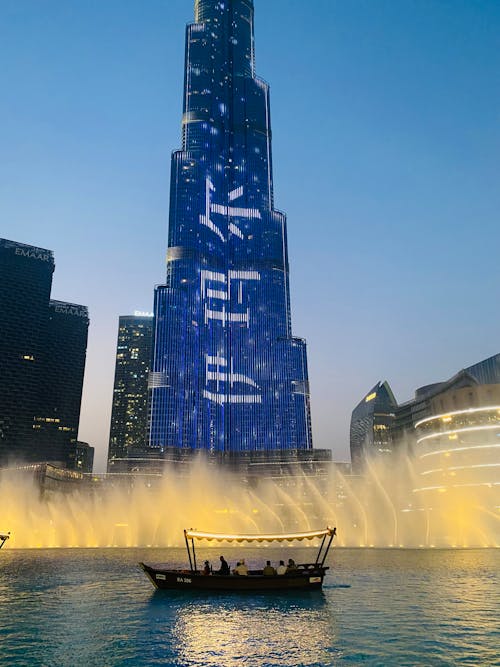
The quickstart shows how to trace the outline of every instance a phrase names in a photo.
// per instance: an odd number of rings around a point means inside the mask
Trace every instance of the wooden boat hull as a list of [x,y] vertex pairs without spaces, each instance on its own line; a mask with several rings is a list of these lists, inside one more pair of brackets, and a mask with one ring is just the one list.
[[268,576],[251,572],[248,576],[228,575],[230,576],[211,575],[207,576],[200,573],[187,570],[171,570],[140,563],[140,565],[155,587],[159,589],[174,590],[188,590],[218,592],[280,592],[304,590],[316,590],[321,589],[325,573],[328,568],[317,568],[300,570],[292,574]]

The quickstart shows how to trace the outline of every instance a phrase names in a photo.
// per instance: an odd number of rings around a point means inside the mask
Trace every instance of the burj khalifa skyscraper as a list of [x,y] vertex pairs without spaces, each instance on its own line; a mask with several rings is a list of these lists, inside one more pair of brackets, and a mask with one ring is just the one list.
[[234,453],[312,449],[309,388],[305,341],[292,336],[286,225],[286,216],[274,208],[269,90],[269,85],[255,74],[253,13],[253,0],[195,0],[195,22],[187,26],[186,37],[182,146],[172,157],[169,228],[166,281],[155,290],[153,352],[149,384],[149,446],[153,448],[177,448]]

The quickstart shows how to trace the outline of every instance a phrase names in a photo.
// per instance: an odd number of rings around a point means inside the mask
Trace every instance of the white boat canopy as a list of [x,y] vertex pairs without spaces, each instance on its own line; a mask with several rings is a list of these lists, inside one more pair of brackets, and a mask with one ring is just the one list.
[[297,540],[310,540],[335,535],[336,529],[328,527],[326,529],[314,531],[296,533],[276,534],[222,534],[212,533],[190,530],[185,530],[184,532],[186,539],[192,539],[214,541],[220,542],[224,541],[231,542],[271,542],[276,541],[281,542],[285,541],[290,542]]

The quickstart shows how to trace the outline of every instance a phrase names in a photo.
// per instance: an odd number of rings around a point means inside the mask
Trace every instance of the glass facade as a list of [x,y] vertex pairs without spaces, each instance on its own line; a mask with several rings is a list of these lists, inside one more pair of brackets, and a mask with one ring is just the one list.
[[418,459],[419,485],[413,492],[441,492],[446,489],[482,486],[491,488],[500,486],[500,384],[479,386],[448,392],[457,395],[463,404],[482,404],[481,407],[472,407],[443,414],[433,415],[415,424],[417,443],[416,451]]
[[79,423],[89,321],[87,307],[78,304],[49,300],[55,263],[52,251],[0,238],[0,467],[23,462],[50,462],[72,468],[76,466],[76,445]]
[[146,315],[135,315],[133,316],[120,316],[119,321],[114,384],[108,459],[108,472],[114,472],[116,461],[128,457],[132,449],[144,450],[146,446],[147,430],[147,409],[148,375],[150,367],[152,330],[153,318]]
[[36,460],[33,418],[39,406],[40,380],[43,375],[43,354],[49,319],[49,302],[55,265],[52,251],[0,238],[0,458],[0,467],[21,460]]
[[388,382],[379,383],[374,386],[356,407],[352,414],[350,428],[350,444],[352,467],[354,473],[358,474],[362,472],[367,459],[377,456],[392,453],[393,443],[391,431],[394,421],[397,404]]
[[153,348],[149,405],[149,445],[156,448],[175,447],[222,452],[266,451],[312,448],[308,377],[305,341],[292,336],[285,214],[274,208],[273,194],[269,86],[255,74],[252,0],[198,0],[195,4],[195,23],[187,25],[182,149],[172,156],[170,211],[166,284],[156,288]]
[[49,461],[71,469],[76,468],[77,455],[76,451],[88,337],[89,315],[87,307],[79,304],[50,300],[48,309],[49,313],[47,331],[42,357],[43,371],[40,380],[40,388],[33,424],[38,461]]

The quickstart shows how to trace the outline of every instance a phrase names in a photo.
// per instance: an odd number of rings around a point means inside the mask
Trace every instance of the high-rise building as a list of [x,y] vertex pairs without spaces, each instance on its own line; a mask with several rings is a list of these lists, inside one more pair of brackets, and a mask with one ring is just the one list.
[[87,341],[88,315],[86,307],[49,300],[55,263],[52,251],[0,238],[0,465],[22,462],[50,462],[69,467],[74,465]]
[[350,444],[352,467],[354,471],[359,472],[368,457],[392,453],[392,446],[391,429],[393,425],[397,403],[388,383],[379,382],[374,386],[355,408],[352,414],[350,429]]
[[48,326],[49,312],[48,307],[55,264],[53,253],[49,250],[0,238],[0,462],[17,459],[31,459],[34,447],[33,432],[33,419],[36,412],[44,348],[44,341]]
[[57,463],[63,467],[75,468],[77,456],[76,447],[78,436],[81,402],[86,356],[89,320],[87,306],[52,300],[49,303],[49,315],[46,340],[43,353],[43,370],[40,380],[40,393],[34,418],[36,434],[36,447],[39,452],[43,452],[43,460]]
[[108,471],[111,472],[119,467],[119,460],[128,458],[133,451],[145,450],[147,442],[147,410],[148,374],[150,369],[152,330],[153,319],[149,314],[129,316],[121,316],[119,320],[115,372],[108,458]]
[[166,283],[155,290],[154,336],[149,403],[149,445],[154,448],[185,448],[227,453],[304,451],[312,448],[309,388],[305,340],[292,336],[286,226],[286,216],[274,207],[269,91],[269,86],[255,74],[253,0],[195,0],[195,22],[187,26],[182,147],[172,158],[169,230]]

